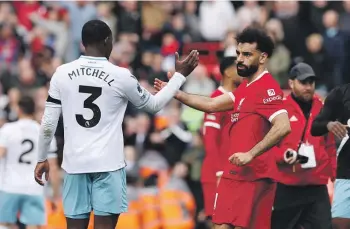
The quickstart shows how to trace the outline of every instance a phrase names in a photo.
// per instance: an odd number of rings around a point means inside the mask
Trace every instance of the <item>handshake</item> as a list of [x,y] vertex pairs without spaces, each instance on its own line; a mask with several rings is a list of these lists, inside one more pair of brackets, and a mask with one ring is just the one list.
[[285,153],[284,154],[284,161],[288,164],[295,164],[297,163],[302,164],[306,164],[308,162],[309,158],[306,156],[301,155],[297,153],[297,151],[291,149],[287,149]]

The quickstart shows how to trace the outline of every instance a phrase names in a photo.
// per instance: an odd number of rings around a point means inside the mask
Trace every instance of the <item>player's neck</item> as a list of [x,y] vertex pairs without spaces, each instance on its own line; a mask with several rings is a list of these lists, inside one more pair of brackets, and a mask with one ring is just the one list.
[[18,118],[20,120],[34,120],[34,116],[32,115],[19,115]]
[[266,67],[264,65],[263,67],[259,67],[259,69],[251,76],[245,78],[249,81],[247,82],[250,83],[252,82],[257,78],[265,71],[266,71]]
[[93,57],[97,57],[101,58],[101,57],[105,58],[105,55],[100,52],[99,50],[91,49],[87,49],[85,53],[86,56]]

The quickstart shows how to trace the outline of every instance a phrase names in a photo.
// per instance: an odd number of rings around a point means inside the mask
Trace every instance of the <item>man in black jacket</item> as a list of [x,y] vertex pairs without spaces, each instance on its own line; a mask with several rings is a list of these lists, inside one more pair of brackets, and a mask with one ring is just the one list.
[[311,134],[314,136],[321,136],[329,132],[331,132],[341,140],[341,142],[337,152],[338,153],[337,168],[337,177],[335,183],[335,187],[332,208],[332,221],[334,229],[350,229],[350,148],[350,143],[348,133],[348,129],[350,125],[350,84],[346,84],[338,87],[332,90],[326,99],[323,108],[312,124]]

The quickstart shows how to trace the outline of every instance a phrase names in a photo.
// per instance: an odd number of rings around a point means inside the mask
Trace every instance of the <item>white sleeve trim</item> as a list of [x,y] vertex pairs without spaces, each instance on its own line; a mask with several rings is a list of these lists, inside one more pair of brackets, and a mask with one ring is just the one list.
[[220,124],[213,122],[205,122],[204,125],[206,127],[212,127],[218,129],[222,128],[221,127]]
[[228,94],[233,101],[234,103],[235,101],[235,97],[233,93],[231,92],[228,93]]
[[280,114],[284,113],[288,113],[287,110],[283,109],[279,110],[274,113],[269,117],[269,121],[272,122],[273,119]]
[[217,171],[216,173],[216,177],[218,177],[218,178],[222,176],[223,175],[223,171]]
[[177,72],[176,72],[165,87],[161,90],[154,96],[151,95],[149,99],[143,108],[149,112],[156,113],[160,111],[175,95],[180,88],[184,83],[186,79],[183,75]]
[[47,157],[49,159],[53,159],[58,157],[58,155],[54,153],[49,153]]
[[45,109],[44,114],[42,118],[40,131],[39,134],[39,142],[38,149],[39,153],[38,162],[42,162],[46,160],[47,160],[49,151],[50,151],[50,145],[57,127],[58,122],[61,112],[61,108],[56,108],[48,106],[46,106]]

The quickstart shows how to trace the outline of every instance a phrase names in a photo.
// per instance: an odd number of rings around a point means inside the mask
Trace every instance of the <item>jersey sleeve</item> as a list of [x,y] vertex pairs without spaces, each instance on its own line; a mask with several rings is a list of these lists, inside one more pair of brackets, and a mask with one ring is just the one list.
[[326,98],[323,106],[320,112],[314,120],[312,124],[311,130],[311,134],[314,136],[321,136],[327,133],[328,131],[327,126],[328,122],[333,121],[335,121],[342,112],[339,112],[339,108],[342,107],[341,98],[342,98],[342,94],[339,88],[334,88],[329,94]]
[[7,127],[6,124],[1,128],[0,133],[0,147],[7,148],[8,148],[9,144],[9,140],[10,132],[9,132]]
[[53,107],[61,107],[61,99],[59,85],[59,77],[60,77],[58,72],[56,69],[56,71],[53,75],[50,82],[50,85],[48,93],[48,97],[46,102],[46,106]]
[[53,137],[49,147],[48,158],[57,158],[57,152],[56,154],[57,148],[57,142],[55,137]]
[[261,92],[256,100],[256,112],[260,115],[272,122],[273,119],[280,114],[285,113],[288,111],[284,108],[283,103],[283,92],[280,88],[276,87],[273,88],[269,89],[262,89],[262,92]]
[[124,96],[138,109],[140,109],[144,107],[148,102],[151,96],[150,92],[149,92],[139,84],[139,83],[134,76],[130,73],[130,75],[126,81],[121,89]]
[[155,113],[159,111],[172,99],[183,84],[186,79],[183,75],[177,72],[172,77],[164,88],[163,88],[155,95],[153,95],[140,85],[134,76],[129,72],[130,75],[125,78],[126,79],[122,86],[119,90],[122,92],[122,96],[124,96],[138,109],[143,109],[151,113]]

